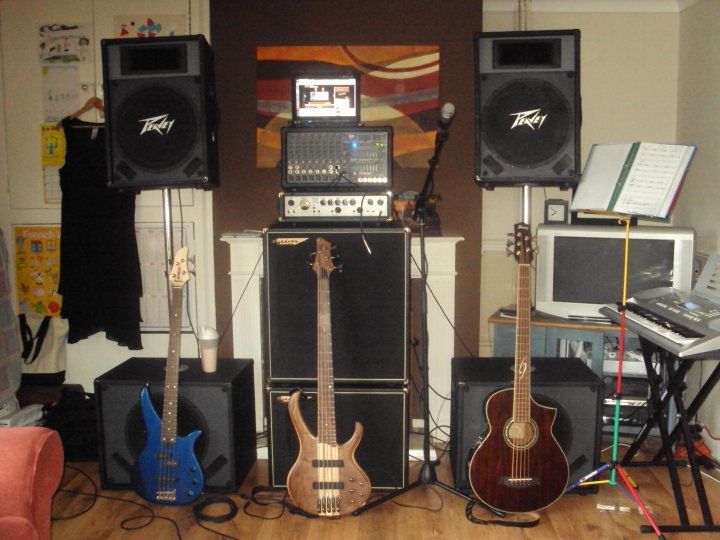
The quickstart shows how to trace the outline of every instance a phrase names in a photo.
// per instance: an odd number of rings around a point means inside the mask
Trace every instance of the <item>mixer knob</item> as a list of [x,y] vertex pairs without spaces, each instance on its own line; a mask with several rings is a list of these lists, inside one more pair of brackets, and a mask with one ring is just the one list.
[[308,210],[310,207],[310,201],[307,199],[304,198],[299,201],[299,205],[302,210]]

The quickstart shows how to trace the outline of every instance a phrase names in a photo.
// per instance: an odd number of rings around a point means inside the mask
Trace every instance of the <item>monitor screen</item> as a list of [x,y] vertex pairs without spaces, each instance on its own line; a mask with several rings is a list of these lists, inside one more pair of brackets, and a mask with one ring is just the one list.
[[[624,238],[596,238],[589,242],[587,238],[569,237],[558,237],[555,241],[555,255],[553,263],[553,299],[562,302],[588,302],[602,304],[622,300],[622,280],[624,252]],[[631,239],[629,244],[628,271],[628,290],[631,295],[636,292],[657,287],[671,287],[673,282],[674,252],[674,241],[670,239],[636,240]]]
[[[625,228],[620,226],[582,225],[539,225],[537,231],[535,306],[539,312],[570,319],[605,320],[598,310],[605,305],[623,301],[625,238]],[[630,228],[629,237],[626,299],[641,291],[659,287],[670,287],[684,291],[691,291],[694,260],[694,231],[689,228],[658,226],[636,226]]]
[[331,76],[301,76],[294,78],[292,83],[293,101],[293,122],[301,124],[306,123],[358,123],[360,118],[359,78],[355,75]]

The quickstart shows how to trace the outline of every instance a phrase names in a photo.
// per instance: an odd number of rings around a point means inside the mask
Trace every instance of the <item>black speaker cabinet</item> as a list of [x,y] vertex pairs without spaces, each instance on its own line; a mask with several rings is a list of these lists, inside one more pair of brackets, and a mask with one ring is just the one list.
[[[195,454],[205,474],[205,491],[236,491],[256,460],[256,443],[253,376],[253,361],[244,359],[219,359],[216,373],[203,373],[199,359],[181,359],[181,366],[189,366],[179,374],[178,415],[178,434],[184,435],[198,428],[202,433],[195,445]],[[156,411],[161,416],[166,358],[131,358],[96,379],[94,383],[97,406],[98,428],[100,443],[100,473],[102,488],[127,489],[131,487],[131,467],[145,445],[146,432],[139,404],[140,390],[148,383]]]
[[[408,399],[406,390],[399,388],[335,388],[336,434],[338,443],[345,443],[353,433],[355,420],[363,425],[364,433],[355,455],[357,462],[369,477],[373,489],[398,489],[406,485],[408,469]],[[267,392],[269,417],[268,421],[269,439],[269,482],[276,487],[285,487],[288,472],[297,458],[299,449],[296,434],[289,416],[287,404],[292,388],[272,388]],[[317,417],[317,392],[315,388],[304,388],[301,406],[303,418],[312,432],[316,435]]]
[[279,226],[267,230],[264,236],[265,275],[264,286],[267,365],[265,375],[272,382],[300,382],[315,384],[317,368],[317,276],[309,264],[313,259],[317,238],[321,237],[332,243],[336,269],[329,275],[334,376],[337,383],[388,384],[401,383],[407,379],[409,268],[409,232],[399,228],[296,228]]
[[[570,468],[569,485],[575,482],[599,466],[602,422],[601,417],[604,388],[603,380],[577,358],[539,358],[532,360],[531,389],[532,396],[540,404],[556,408],[557,412],[553,430],[553,434],[565,453]],[[451,431],[450,448],[451,463],[456,489],[470,491],[467,475],[467,460],[478,438],[486,432],[487,424],[484,407],[486,399],[495,391],[501,388],[512,387],[514,358],[453,358],[452,363]],[[581,491],[597,491],[593,486],[575,489]]]
[[142,39],[106,39],[101,41],[103,64],[106,121],[108,132],[107,140],[109,185],[116,188],[127,189],[182,187],[213,188],[218,184],[218,161],[216,135],[217,119],[213,57],[212,50],[202,35]]
[[580,34],[578,30],[554,31],[490,32],[475,34],[476,75],[475,80],[476,108],[476,181],[489,190],[498,186],[527,185],[546,185],[567,188],[577,185],[580,172],[579,148],[581,112],[579,66],[580,55],[579,48]]

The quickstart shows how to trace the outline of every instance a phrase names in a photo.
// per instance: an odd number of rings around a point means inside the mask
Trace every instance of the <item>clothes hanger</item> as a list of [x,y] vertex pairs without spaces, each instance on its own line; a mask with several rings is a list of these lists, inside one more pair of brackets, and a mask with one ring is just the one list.
[[[94,108],[104,114],[104,106],[102,100],[97,97],[90,97],[86,102],[80,109],[70,115],[69,114],[69,118],[74,119],[91,110]],[[91,124],[89,125],[78,125],[72,127],[74,128],[102,128],[105,126],[101,124]]]

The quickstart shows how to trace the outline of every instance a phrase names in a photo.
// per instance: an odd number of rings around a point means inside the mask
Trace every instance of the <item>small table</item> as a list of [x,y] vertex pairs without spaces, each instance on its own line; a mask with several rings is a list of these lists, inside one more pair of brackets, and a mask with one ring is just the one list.
[[[575,321],[536,312],[531,315],[531,356],[536,357],[559,357],[558,340],[589,342],[592,348],[590,356],[590,366],[598,376],[603,377],[604,349],[605,342],[609,339],[614,339],[618,337],[619,328],[616,324]],[[488,322],[493,325],[493,357],[513,357],[515,350],[515,318],[502,315],[500,309],[490,317]],[[637,339],[634,335],[626,332],[626,340],[631,338]],[[627,342],[625,350],[629,349]]]

